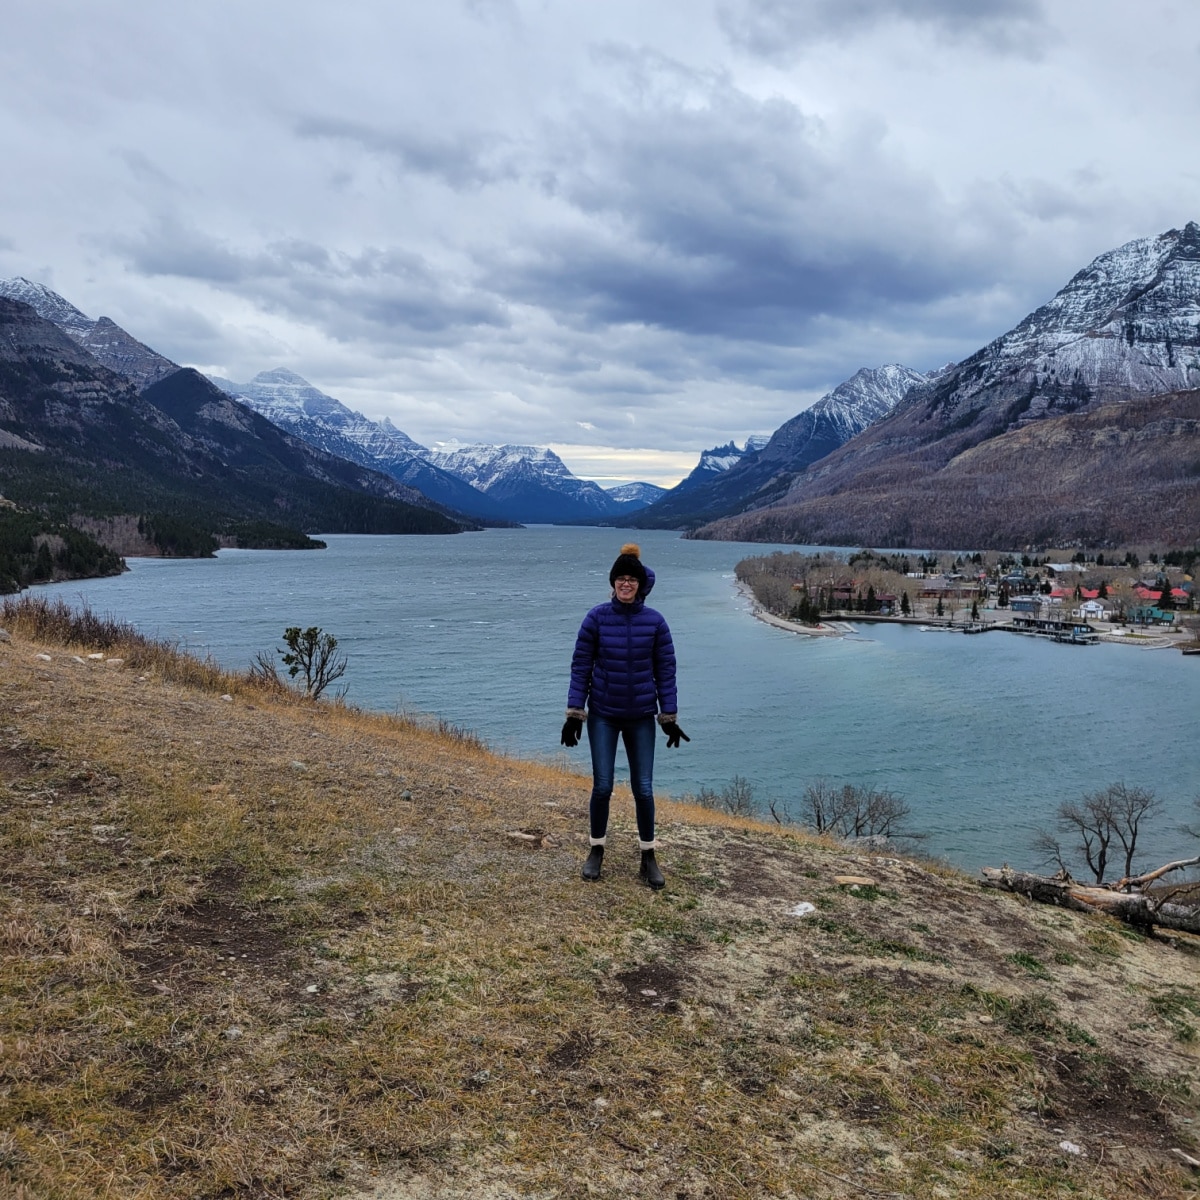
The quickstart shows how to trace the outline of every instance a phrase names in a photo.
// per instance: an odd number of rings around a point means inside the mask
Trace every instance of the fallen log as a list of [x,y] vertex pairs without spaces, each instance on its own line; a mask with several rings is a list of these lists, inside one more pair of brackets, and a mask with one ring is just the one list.
[[1004,868],[982,868],[983,885],[1027,896],[1034,900],[1080,911],[1104,913],[1134,925],[1155,926],[1200,934],[1200,907],[1171,903],[1167,898],[1144,892],[1118,892],[1106,887],[1081,884],[1067,877],[1050,877]]

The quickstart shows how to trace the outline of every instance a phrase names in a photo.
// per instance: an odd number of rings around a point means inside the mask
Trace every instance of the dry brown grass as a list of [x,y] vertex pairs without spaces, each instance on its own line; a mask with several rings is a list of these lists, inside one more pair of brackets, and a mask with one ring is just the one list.
[[[925,864],[874,856],[683,805],[661,804],[665,892],[639,887],[629,801],[621,803],[601,884],[582,884],[587,783],[567,770],[495,757],[471,740],[334,705],[306,704],[172,654],[115,642],[104,651],[123,666],[87,659],[90,646],[34,642],[17,628],[0,653],[0,1193],[31,1198],[278,1196],[714,1196],[1179,1197],[1196,1194],[1194,1177],[1168,1151],[1195,1149],[1197,1043],[1190,1006],[1199,962],[1192,939],[1148,940],[1107,921],[1036,907]],[[872,888],[838,886],[841,874],[870,875]],[[799,900],[817,905],[807,918],[788,915]]]

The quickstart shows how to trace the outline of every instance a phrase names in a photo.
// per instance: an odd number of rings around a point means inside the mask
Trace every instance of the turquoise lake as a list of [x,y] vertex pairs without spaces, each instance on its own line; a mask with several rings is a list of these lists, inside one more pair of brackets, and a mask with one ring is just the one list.
[[427,713],[475,732],[497,751],[588,767],[586,745],[567,753],[559,745],[570,657],[581,616],[608,596],[607,570],[624,540],[636,540],[659,579],[650,601],[669,620],[679,660],[680,724],[693,740],[674,752],[659,743],[655,776],[658,793],[677,796],[744,777],[760,802],[795,806],[806,784],[817,779],[892,789],[912,807],[908,827],[925,835],[914,848],[971,870],[1004,862],[1039,870],[1031,844],[1038,827],[1051,827],[1056,804],[1119,781],[1150,788],[1166,809],[1143,834],[1138,862],[1152,866],[1197,850],[1180,825],[1200,822],[1193,800],[1200,792],[1200,658],[1123,646],[1066,646],[1004,633],[967,637],[885,625],[861,625],[847,638],[810,638],[756,621],[732,574],[739,559],[773,546],[684,541],[676,533],[537,526],[444,537],[328,537],[325,552],[222,551],[214,560],[134,559],[122,577],[43,588],[235,669],[245,669],[257,651],[278,648],[284,627],[316,625],[335,635],[348,658],[347,701],[369,709]]

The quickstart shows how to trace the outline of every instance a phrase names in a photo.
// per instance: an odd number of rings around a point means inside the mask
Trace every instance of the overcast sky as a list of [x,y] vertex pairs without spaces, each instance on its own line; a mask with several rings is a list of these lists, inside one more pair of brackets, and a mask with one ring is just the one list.
[[0,277],[23,275],[53,288],[91,316],[106,315],[171,359],[240,381],[284,365],[371,418],[387,417],[423,444],[450,440],[552,444],[581,476],[675,482],[706,447],[774,429],[861,367],[897,361],[924,370],[961,358],[1014,324],[1102,251],[1200,218],[1200,5],[1193,0],[548,0],[211,0],[189,5],[138,0],[7,0],[0,47]]

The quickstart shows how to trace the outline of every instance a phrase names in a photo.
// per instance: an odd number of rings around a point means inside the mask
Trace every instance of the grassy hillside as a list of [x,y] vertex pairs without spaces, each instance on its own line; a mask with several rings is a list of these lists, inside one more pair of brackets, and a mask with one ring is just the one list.
[[[621,795],[602,882],[581,883],[588,782],[563,768],[498,758],[465,736],[264,689],[98,623],[31,625],[29,601],[0,614],[0,816],[0,1194],[32,1200],[78,1197],[580,1197],[1161,1197],[1195,1195],[1196,1179],[1171,1149],[1197,1154],[1197,940],[1153,940],[1113,923],[982,890],[961,874],[888,855],[864,857],[801,835],[665,801],[661,809],[665,892],[638,886],[631,800]],[[558,711],[545,712],[548,750],[556,740]]]

